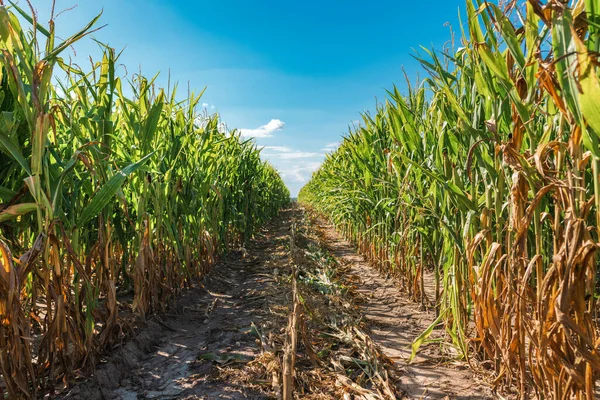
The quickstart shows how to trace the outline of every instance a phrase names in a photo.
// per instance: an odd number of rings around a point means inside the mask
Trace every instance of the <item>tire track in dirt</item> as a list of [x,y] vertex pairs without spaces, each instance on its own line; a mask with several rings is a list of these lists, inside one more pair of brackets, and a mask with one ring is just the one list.
[[362,295],[364,302],[360,307],[370,327],[372,341],[379,345],[385,354],[396,362],[404,372],[401,379],[401,386],[408,398],[427,399],[489,399],[493,397],[489,387],[483,383],[480,377],[469,369],[468,364],[461,362],[454,362],[450,364],[443,359],[439,346],[432,344],[421,346],[419,354],[410,366],[407,362],[411,354],[412,341],[425,330],[436,318],[433,312],[420,310],[420,305],[409,300],[396,285],[393,280],[382,277],[374,268],[370,267],[364,257],[358,254],[354,246],[340,236],[332,225],[319,218],[316,223],[330,252],[344,265],[348,266],[357,283],[357,291]]
[[65,399],[107,400],[118,399],[263,399],[270,398],[262,392],[243,384],[224,381],[218,378],[220,367],[238,364],[242,366],[259,354],[260,349],[249,329],[253,323],[264,329],[272,322],[267,320],[270,303],[269,289],[274,287],[274,270],[285,267],[289,261],[284,243],[289,233],[291,210],[285,210],[274,223],[268,225],[248,247],[246,252],[234,251],[214,267],[201,284],[182,293],[175,306],[162,316],[151,317],[145,327],[134,338],[108,356],[97,368],[93,376],[78,384],[69,392],[64,395]]

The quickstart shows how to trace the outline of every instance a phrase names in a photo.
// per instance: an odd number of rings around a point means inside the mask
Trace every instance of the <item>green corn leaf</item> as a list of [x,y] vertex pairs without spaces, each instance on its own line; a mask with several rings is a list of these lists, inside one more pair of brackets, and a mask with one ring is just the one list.
[[587,123],[591,129],[583,129],[583,138],[584,144],[596,157],[600,157],[600,141],[598,137],[600,133],[600,83],[596,69],[585,45],[577,37],[576,41],[578,56],[579,79],[581,91],[579,95],[579,102],[582,113]]
[[15,191],[2,186],[0,186],[0,200],[7,202],[11,200],[17,193]]
[[487,6],[492,8],[496,20],[499,24],[500,31],[510,52],[521,70],[524,71],[526,62],[519,39],[516,34],[514,28],[509,20],[495,4],[491,3],[486,3]]
[[[11,0],[9,0],[9,2],[22,17],[31,24],[35,23],[34,22],[32,17]],[[40,22],[38,20],[36,24],[36,29],[40,32],[45,36],[49,38],[51,35],[49,31],[38,23]]]
[[408,363],[411,363],[417,355],[419,349],[423,343],[425,343],[437,325],[443,320],[444,314],[440,312],[440,314],[431,325],[414,340],[411,346],[411,355],[409,358]]
[[588,18],[589,30],[588,48],[592,51],[599,52],[600,50],[600,5],[597,0],[585,0],[586,16]]
[[487,67],[500,79],[501,79],[503,84],[511,86],[512,82],[508,73],[507,67],[502,58],[493,53],[487,44],[483,43],[476,46],[478,53],[481,57]]
[[10,156],[15,159],[27,174],[31,176],[31,171],[29,166],[23,155],[20,150],[10,139],[4,132],[0,132],[0,145],[1,143],[0,149]]
[[101,16],[102,12],[94,18],[81,30],[77,33],[66,40],[55,48],[48,54],[46,56],[43,60],[50,61],[54,61],[60,53],[66,49],[71,46],[76,42],[90,33],[91,28],[94,26]]
[[99,214],[105,206],[109,204],[129,175],[139,169],[154,153],[154,151],[135,163],[131,164],[113,176],[108,181],[97,193],[88,205],[84,209],[78,220],[78,226],[80,227]]
[[1,211],[0,212],[0,223],[2,223],[16,218],[23,215],[36,211],[38,207],[36,203],[23,203],[19,204],[15,204]]
[[575,62],[576,58],[575,54],[576,50],[575,43],[571,33],[572,19],[569,11],[567,10],[559,17],[555,14],[553,20],[553,27],[552,31],[553,35],[553,48],[555,59],[556,76],[560,84],[562,92],[562,96],[568,107],[575,117],[577,123],[581,125],[583,122],[578,100],[578,87],[573,72],[576,68]]

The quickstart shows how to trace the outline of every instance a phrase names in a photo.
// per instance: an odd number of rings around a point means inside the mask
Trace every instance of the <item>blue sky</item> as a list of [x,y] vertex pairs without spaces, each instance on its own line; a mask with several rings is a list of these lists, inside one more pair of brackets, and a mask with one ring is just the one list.
[[[359,121],[361,112],[375,109],[376,100],[384,100],[386,89],[395,84],[404,88],[402,66],[413,79],[421,69],[411,56],[420,45],[440,49],[451,37],[447,21],[458,31],[458,10],[464,8],[464,0],[415,2],[383,0],[370,2],[345,2],[326,0],[285,1],[79,0],[57,0],[57,11],[79,5],[60,16],[56,23],[58,34],[64,37],[76,32],[103,9],[104,13],[99,23],[108,25],[92,36],[118,49],[126,48],[120,61],[131,71],[140,69],[147,77],[161,71],[158,82],[166,86],[169,69],[172,81],[178,81],[182,90],[207,88],[202,101],[209,112],[218,112],[228,127],[242,129],[245,136],[254,136],[258,145],[265,146],[263,154],[281,173],[294,197],[329,151],[334,148],[353,121]],[[76,59],[81,62],[90,54],[97,57],[99,47],[88,38],[75,45]],[[51,0],[31,0],[34,7],[38,9],[40,21],[47,21]]]

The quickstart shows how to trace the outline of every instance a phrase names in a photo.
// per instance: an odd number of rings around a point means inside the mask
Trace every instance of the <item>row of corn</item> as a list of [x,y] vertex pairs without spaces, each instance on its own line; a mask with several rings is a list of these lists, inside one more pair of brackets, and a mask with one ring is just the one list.
[[[415,343],[421,343],[436,325],[443,325],[457,354],[468,359],[477,358],[494,371],[494,384],[504,389],[545,398],[593,398],[595,381],[600,377],[600,336],[598,332],[598,260],[600,205],[600,6],[597,0],[512,1],[502,8],[491,2],[467,0],[459,45],[452,42],[441,52],[429,51],[419,59],[428,76],[402,95],[395,87],[373,115],[364,115],[364,123],[352,130],[301,192],[300,199],[323,213],[376,264],[397,276],[415,300],[435,299],[437,320]],[[434,284],[426,285],[424,277],[432,272]]]
[[236,132],[222,133],[218,117],[198,112],[200,95],[179,96],[174,87],[159,89],[153,80],[136,73],[125,78],[114,49],[102,46],[103,57],[87,70],[61,59],[76,42],[93,31],[97,18],[79,32],[62,42],[56,37],[53,20],[45,28],[31,12],[0,2],[0,387],[12,398],[33,398],[52,392],[61,381],[68,382],[79,372],[94,365],[102,351],[128,333],[122,313],[143,315],[162,310],[175,293],[203,275],[221,253],[248,240],[256,229],[288,202],[289,193],[274,168],[260,159],[260,152],[252,142],[242,141]]

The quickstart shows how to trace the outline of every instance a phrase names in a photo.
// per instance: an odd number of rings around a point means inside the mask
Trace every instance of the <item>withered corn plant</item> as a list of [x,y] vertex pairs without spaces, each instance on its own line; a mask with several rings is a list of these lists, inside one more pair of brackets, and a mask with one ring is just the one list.
[[159,89],[152,80],[137,74],[126,80],[117,71],[118,54],[106,46],[102,60],[93,63],[89,71],[66,63],[60,55],[93,30],[99,16],[74,35],[61,43],[56,37],[52,18],[44,28],[34,13],[0,2],[0,387],[12,398],[35,398],[54,391],[56,384],[69,381],[78,370],[89,369],[97,360],[97,355],[127,332],[119,303],[140,315],[162,310],[175,293],[203,275],[229,247],[245,243],[259,226],[272,217],[287,203],[290,195],[275,169],[260,159],[260,152],[251,141],[242,141],[236,132],[221,133],[218,116],[203,116],[196,111],[200,96],[192,93],[180,101],[175,88]]
[[364,115],[364,126],[353,129],[300,193],[300,199],[325,214],[376,263],[397,275],[417,301],[427,294],[423,280],[424,271],[433,271],[436,283],[433,292],[439,317],[415,342],[414,349],[427,338],[434,326],[443,323],[459,356],[484,358],[495,370],[495,386],[542,398],[594,398],[594,383],[600,376],[598,321],[598,279],[597,275],[600,216],[600,82],[599,78],[600,6],[596,0],[511,2],[502,9],[492,2],[468,0],[460,47],[428,52],[420,61],[428,77],[402,95],[395,87],[374,116]]

